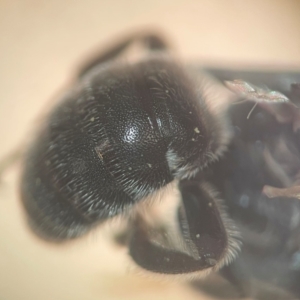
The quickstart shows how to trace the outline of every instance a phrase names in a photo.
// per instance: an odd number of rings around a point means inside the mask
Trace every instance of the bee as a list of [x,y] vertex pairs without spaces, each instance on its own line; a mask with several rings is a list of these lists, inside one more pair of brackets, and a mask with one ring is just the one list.
[[[21,179],[21,201],[32,229],[36,234],[50,242],[63,242],[77,238],[117,218],[125,219],[124,231],[117,241],[128,248],[128,254],[136,265],[149,272],[172,277],[185,276],[196,278],[210,274],[218,274],[232,286],[239,297],[246,296],[261,297],[258,291],[264,290],[253,283],[256,279],[267,286],[273,285],[294,296],[300,295],[296,282],[299,275],[297,256],[299,248],[300,205],[292,191],[281,190],[283,195],[276,194],[275,188],[284,189],[297,186],[298,162],[300,149],[297,126],[299,119],[294,107],[298,100],[297,87],[300,81],[300,74],[246,73],[229,70],[199,69],[182,63],[174,56],[168,43],[159,34],[142,32],[125,37],[82,67],[73,85],[46,117],[25,155]],[[132,45],[139,45],[144,54],[129,60],[122,58]],[[242,83],[243,93],[228,87],[228,82]],[[256,88],[265,83],[272,91]],[[256,110],[250,111],[253,100],[257,105]],[[243,99],[247,101],[238,105],[232,104]],[[272,197],[265,192],[272,187]]]

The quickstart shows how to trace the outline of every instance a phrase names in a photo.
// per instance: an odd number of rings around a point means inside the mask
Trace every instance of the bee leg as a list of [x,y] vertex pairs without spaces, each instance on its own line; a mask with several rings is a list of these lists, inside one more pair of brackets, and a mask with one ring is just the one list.
[[[275,198],[279,197],[300,199],[300,165],[299,161],[300,151],[299,136],[300,132],[299,130],[288,139],[279,138],[276,146],[278,149],[275,153],[273,148],[273,155],[270,150],[266,149],[264,152],[264,156],[266,165],[271,172],[270,173],[276,174],[276,176],[279,180],[280,184],[279,187],[268,185],[264,185],[262,192],[265,195],[269,198]],[[285,161],[284,166],[281,162],[283,157]]]
[[[300,72],[286,71],[279,70],[271,71],[255,71],[247,69],[243,70],[233,69],[204,68],[207,72],[222,82],[227,81],[233,81],[238,79],[245,82],[249,82],[256,86],[267,86],[271,90],[275,90],[285,95],[292,100],[300,94],[299,89],[299,85],[295,84],[300,82]],[[201,67],[201,72],[203,71],[203,67]],[[300,100],[299,98],[296,99]]]
[[80,78],[82,77],[93,68],[96,66],[116,58],[120,56],[128,47],[135,43],[140,43],[146,50],[153,51],[166,51],[169,47],[165,40],[160,35],[156,33],[146,32],[141,32],[139,33],[135,33],[126,37],[122,39],[117,43],[111,46],[105,51],[97,55],[89,61],[82,66],[78,76]]
[[293,186],[286,188],[278,188],[266,185],[265,185],[262,192],[268,197],[271,198],[283,197],[290,198],[295,198],[299,200],[300,200],[300,185]]
[[181,194],[181,204],[177,208],[176,216],[177,220],[177,231],[175,235],[173,230],[163,230],[149,226],[144,220],[142,216],[136,218],[129,244],[129,251],[132,258],[138,265],[147,270],[158,273],[167,274],[186,274],[198,272],[207,272],[215,270],[228,263],[234,258],[240,246],[239,242],[236,238],[238,235],[221,209],[216,202],[213,194],[205,188],[194,182],[187,182],[180,183],[179,187]]
[[[300,127],[300,72],[276,70],[274,71],[262,71],[225,69],[209,68],[205,68],[205,71],[222,82],[231,82],[231,86],[236,90],[240,88],[253,98],[252,96],[261,98],[260,105],[274,116],[275,116],[278,122],[283,124],[292,123],[295,133]],[[256,86],[264,86],[268,88],[266,92],[263,91],[261,95],[257,94]],[[197,69],[201,72],[203,71],[203,67]],[[240,99],[245,99],[242,95]],[[267,99],[270,103],[266,102]]]
[[[129,246],[132,259],[142,268],[152,272],[164,274],[183,274],[197,271],[211,267],[204,262],[196,259],[189,254],[176,249],[169,248],[163,243],[153,241],[149,233],[149,229],[142,223],[141,219],[135,223],[135,230],[133,231]],[[158,240],[160,239],[156,236]]]

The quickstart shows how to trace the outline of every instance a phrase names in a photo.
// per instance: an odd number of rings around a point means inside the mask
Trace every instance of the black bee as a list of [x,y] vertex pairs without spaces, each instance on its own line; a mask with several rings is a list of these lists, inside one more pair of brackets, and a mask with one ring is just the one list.
[[[300,275],[296,260],[299,246],[300,202],[291,188],[297,187],[299,150],[297,100],[297,85],[300,81],[300,74],[253,73],[216,70],[201,70],[183,65],[172,56],[168,44],[159,35],[143,33],[127,37],[97,57],[82,68],[74,85],[47,117],[41,127],[34,142],[26,153],[21,181],[21,198],[32,229],[41,237],[54,242],[61,242],[79,237],[94,228],[118,217],[127,219],[121,241],[129,250],[129,254],[135,263],[147,271],[170,275],[199,275],[222,269],[218,272],[234,287],[237,297],[250,296],[263,299],[260,285],[272,286],[298,297],[300,293],[296,283]],[[223,82],[237,79],[251,82],[250,88],[265,84],[276,93],[254,88],[256,94],[251,96],[232,92]],[[122,55],[134,44],[141,44],[146,54],[134,60],[122,60]],[[254,100],[258,104],[249,116]],[[253,277],[259,281],[259,287],[253,284]],[[248,101],[240,104],[233,103],[244,99]],[[279,188],[284,195],[277,196]]]

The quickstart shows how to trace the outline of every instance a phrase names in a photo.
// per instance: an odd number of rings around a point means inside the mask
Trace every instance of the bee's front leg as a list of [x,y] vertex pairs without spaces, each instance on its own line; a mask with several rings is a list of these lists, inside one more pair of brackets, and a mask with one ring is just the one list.
[[154,214],[156,222],[146,220],[147,217],[140,214],[134,219],[132,226],[132,231],[129,237],[129,251],[132,258],[138,266],[149,271],[163,274],[186,275],[199,275],[206,274],[211,271],[215,271],[232,261],[236,257],[241,245],[238,232],[226,213],[222,204],[217,195],[208,184],[200,183],[196,180],[187,180],[179,182],[178,202],[170,199],[171,206],[161,206],[166,209],[161,211],[161,216]]

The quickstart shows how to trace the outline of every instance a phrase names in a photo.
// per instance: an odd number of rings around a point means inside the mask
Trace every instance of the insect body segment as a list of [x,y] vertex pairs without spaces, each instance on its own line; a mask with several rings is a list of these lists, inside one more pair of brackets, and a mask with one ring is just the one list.
[[220,128],[210,125],[210,121],[213,117],[205,109],[205,102],[196,92],[195,83],[185,70],[167,56],[156,53],[133,64],[108,62],[105,68],[94,66],[87,70],[77,83],[73,91],[51,112],[40,133],[27,155],[22,183],[22,199],[34,229],[47,239],[62,240],[76,237],[84,233],[97,224],[115,216],[129,211],[131,207],[175,179],[191,177],[211,159],[208,154],[214,152],[214,144],[212,138]]

